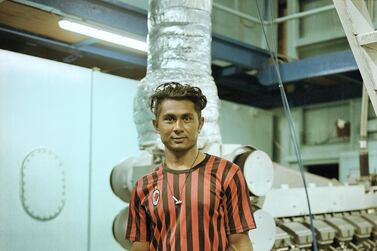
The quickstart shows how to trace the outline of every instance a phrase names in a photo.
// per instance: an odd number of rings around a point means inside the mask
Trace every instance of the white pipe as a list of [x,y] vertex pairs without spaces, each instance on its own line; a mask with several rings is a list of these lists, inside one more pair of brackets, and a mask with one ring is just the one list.
[[237,11],[233,9],[222,5],[217,3],[213,3],[213,7],[217,7],[216,8],[230,13],[243,18],[250,21],[254,23],[261,24],[260,20],[259,19],[241,12]]
[[[265,25],[266,24],[277,23],[281,23],[290,20],[304,17],[312,15],[331,10],[335,9],[335,7],[332,3],[331,5],[329,5],[310,10],[301,12],[286,16],[274,19],[271,23],[271,21],[263,21]],[[254,17],[239,11],[230,8],[217,3],[213,3],[213,7],[230,13],[243,18],[252,22],[259,24],[261,24],[260,20]]]
[[317,14],[323,12],[335,9],[335,7],[332,3],[331,5],[329,5],[314,9],[290,15],[274,19],[273,23],[279,23],[284,22],[289,20],[294,19],[305,17],[311,15]]
[[361,113],[360,130],[360,148],[367,148],[366,143],[367,137],[367,133],[368,115],[368,111],[369,99],[368,94],[366,90],[366,87],[363,85],[361,109]]

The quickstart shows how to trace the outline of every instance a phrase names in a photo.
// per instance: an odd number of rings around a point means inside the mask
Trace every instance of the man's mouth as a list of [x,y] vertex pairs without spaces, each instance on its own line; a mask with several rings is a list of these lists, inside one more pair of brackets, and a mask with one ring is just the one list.
[[172,139],[175,141],[181,141],[185,139],[187,137],[173,137]]

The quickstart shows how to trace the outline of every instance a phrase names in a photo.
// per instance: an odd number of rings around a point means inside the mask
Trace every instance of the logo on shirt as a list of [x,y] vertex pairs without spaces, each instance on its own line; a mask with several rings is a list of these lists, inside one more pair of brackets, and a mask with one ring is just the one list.
[[160,196],[160,192],[157,188],[156,186],[152,194],[152,201],[154,206],[156,206],[158,204]]

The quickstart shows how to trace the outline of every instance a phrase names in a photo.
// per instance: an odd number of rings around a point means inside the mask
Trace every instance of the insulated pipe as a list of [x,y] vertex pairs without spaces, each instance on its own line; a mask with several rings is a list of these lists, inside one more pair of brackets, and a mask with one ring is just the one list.
[[149,151],[163,148],[161,141],[154,129],[151,122],[154,116],[149,109],[149,98],[157,86],[166,82],[178,82],[199,87],[207,98],[207,106],[202,112],[205,122],[198,139],[198,149],[206,149],[212,145],[221,143],[221,136],[218,122],[219,114],[219,99],[216,86],[211,74],[211,20],[212,0],[149,0],[148,25],[148,54],[147,73],[144,79],[140,81],[134,101],[134,119],[138,133],[139,147]]

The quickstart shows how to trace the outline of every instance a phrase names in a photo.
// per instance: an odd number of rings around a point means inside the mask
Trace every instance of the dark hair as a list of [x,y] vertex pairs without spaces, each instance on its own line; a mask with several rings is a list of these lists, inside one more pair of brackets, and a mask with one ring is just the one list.
[[158,86],[155,90],[155,92],[150,98],[150,107],[151,111],[155,114],[156,118],[158,117],[160,110],[160,106],[164,99],[183,100],[191,100],[194,104],[195,110],[200,118],[201,114],[201,111],[205,108],[207,103],[207,99],[202,92],[200,88],[191,86],[186,84],[185,85],[175,82],[168,82]]

